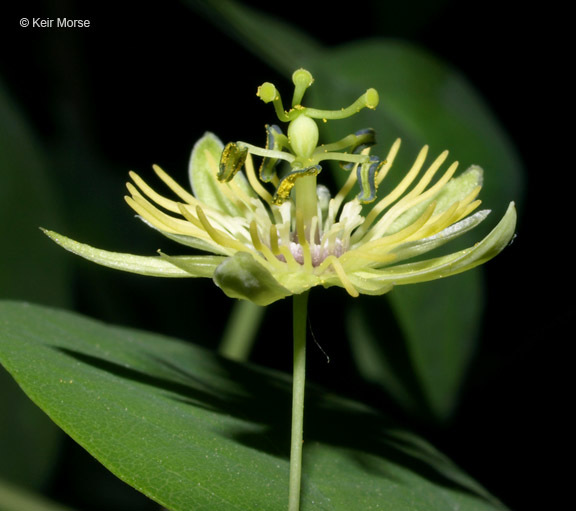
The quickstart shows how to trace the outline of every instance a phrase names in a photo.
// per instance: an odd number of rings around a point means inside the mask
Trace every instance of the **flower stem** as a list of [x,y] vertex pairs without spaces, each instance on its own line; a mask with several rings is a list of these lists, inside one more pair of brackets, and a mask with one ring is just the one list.
[[290,466],[289,495],[288,511],[298,511],[300,507],[300,497],[302,469],[303,427],[304,408],[306,349],[306,335],[307,313],[308,292],[293,296],[293,337],[294,341],[293,378],[293,392],[292,415]]
[[239,300],[234,305],[223,336],[223,339],[219,348],[219,353],[227,358],[242,362],[248,361],[265,308],[245,300]]

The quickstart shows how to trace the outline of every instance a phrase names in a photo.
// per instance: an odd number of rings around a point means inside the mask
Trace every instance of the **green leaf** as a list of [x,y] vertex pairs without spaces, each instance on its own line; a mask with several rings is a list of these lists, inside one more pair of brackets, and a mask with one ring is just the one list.
[[[121,479],[172,511],[188,511],[192,509],[259,511],[284,509],[287,501],[289,427],[291,382],[281,374],[231,362],[187,343],[159,335],[104,324],[70,313],[22,303],[7,302],[0,304],[0,359],[32,400],[46,412],[67,433]],[[308,388],[302,510],[319,510],[380,509],[394,511],[493,511],[506,509],[432,447],[381,415],[361,405],[337,398],[314,388]]]

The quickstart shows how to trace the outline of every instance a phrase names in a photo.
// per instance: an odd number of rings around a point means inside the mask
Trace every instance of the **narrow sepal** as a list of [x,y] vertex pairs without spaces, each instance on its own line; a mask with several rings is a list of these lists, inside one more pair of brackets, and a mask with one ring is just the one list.
[[[207,276],[205,267],[197,274],[186,271],[165,260],[158,256],[140,256],[131,254],[112,252],[103,250],[81,243],[49,230],[42,229],[45,234],[58,244],[67,250],[90,261],[110,268],[142,275],[158,277],[172,277],[174,278]],[[203,256],[198,256],[199,260],[203,259]]]

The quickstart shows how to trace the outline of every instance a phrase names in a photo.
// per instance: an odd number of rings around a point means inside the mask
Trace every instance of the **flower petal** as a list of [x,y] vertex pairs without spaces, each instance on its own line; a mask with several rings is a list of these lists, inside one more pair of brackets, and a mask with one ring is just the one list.
[[513,201],[509,206],[504,216],[498,224],[483,240],[472,247],[455,253],[433,259],[389,267],[381,270],[369,270],[357,272],[360,276],[371,279],[382,284],[402,285],[429,281],[450,276],[466,271],[484,263],[494,257],[506,247],[513,238],[516,222],[516,211]]
[[[181,268],[163,257],[153,256],[139,256],[130,254],[111,252],[95,248],[68,238],[55,232],[43,229],[44,233],[57,243],[67,250],[88,260],[110,268],[148,276],[181,278],[186,277],[211,277],[217,267],[224,258],[216,256],[196,256],[184,257],[186,265],[180,264]],[[178,261],[176,257],[172,259]]]
[[[217,178],[218,166],[224,146],[218,137],[208,132],[194,144],[189,163],[189,177],[194,196],[201,202],[223,213],[233,216],[242,216],[242,211],[236,203],[230,198],[234,195],[223,192],[227,184],[219,182]],[[249,196],[255,196],[242,173],[238,172],[234,178],[234,182],[238,184]]]
[[482,186],[483,176],[483,170],[479,166],[473,165],[457,177],[452,178],[441,188],[437,194],[433,194],[429,199],[420,203],[404,212],[392,223],[387,232],[392,233],[401,229],[413,222],[432,201],[436,202],[435,214],[439,214],[447,210],[455,203],[464,199],[468,196],[475,190]]
[[491,210],[482,210],[446,228],[440,232],[432,236],[418,240],[405,243],[400,245],[391,252],[396,256],[393,262],[397,262],[423,254],[441,246],[446,243],[466,233],[481,223],[489,214]]
[[175,242],[192,248],[207,252],[211,252],[215,254],[226,255],[231,255],[230,250],[218,245],[211,240],[207,241],[199,238],[182,234],[175,234],[164,231],[155,226],[142,217],[138,216],[138,218],[144,222],[148,226]]

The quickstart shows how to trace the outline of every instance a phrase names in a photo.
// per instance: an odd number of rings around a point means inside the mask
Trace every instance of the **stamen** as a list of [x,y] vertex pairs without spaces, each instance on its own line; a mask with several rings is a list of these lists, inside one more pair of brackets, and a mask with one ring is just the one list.
[[206,232],[214,242],[224,247],[230,248],[239,251],[244,251],[249,252],[249,249],[239,241],[230,237],[214,228],[209,222],[201,207],[197,206],[196,211],[198,218]]
[[468,205],[461,211],[459,211],[458,220],[462,219],[467,216],[480,206],[482,202],[481,200],[477,200],[472,202]]
[[347,262],[349,259],[353,261],[356,253],[359,252],[369,253],[371,251],[379,251],[388,246],[404,242],[412,235],[420,230],[428,221],[432,215],[436,206],[436,203],[431,203],[420,216],[418,219],[403,229],[395,233],[388,236],[364,243],[356,250],[352,250],[342,255],[343,262]]
[[[418,193],[424,189],[419,184],[389,210],[378,222],[372,230],[371,237],[375,237],[382,236],[388,229],[393,222],[403,213],[423,202],[435,196],[447,182],[451,179],[457,168],[459,162],[454,162],[448,169],[435,185],[423,193]],[[428,178],[426,184],[431,180]],[[437,167],[434,171],[436,173]]]
[[129,206],[137,212],[141,217],[160,230],[175,234],[183,234],[198,237],[202,239],[206,239],[204,231],[197,228],[189,222],[172,217],[159,210],[144,198],[140,195],[132,197],[124,197]]
[[423,227],[404,240],[406,242],[416,239],[423,239],[433,235],[441,231],[450,225],[455,222],[457,209],[460,203],[456,202],[443,212],[433,217],[431,221],[426,223]]
[[309,235],[310,243],[315,244],[319,243],[320,239],[319,228],[319,220],[317,216],[314,216],[311,220],[310,226],[310,230]]
[[[472,190],[469,194],[460,201],[459,200],[460,206],[458,213],[460,219],[467,215],[481,204],[481,200],[475,200],[482,188],[480,184]],[[472,206],[472,210],[468,209]]]
[[[193,209],[195,213],[195,208],[191,208],[189,205],[179,204],[179,212],[187,221],[196,226],[200,229],[204,230],[204,227],[200,221],[193,213],[190,209]],[[200,206],[195,206],[198,207]]]
[[267,261],[273,264],[277,267],[283,265],[274,254],[271,249],[262,242],[259,235],[258,231],[258,227],[256,221],[252,220],[250,224],[250,235],[254,248],[258,251],[263,254]]
[[[128,173],[130,176],[141,191],[153,201],[167,210],[177,214],[179,211],[177,203],[162,196],[156,192],[148,185],[144,181],[139,175],[132,171]],[[128,182],[126,184],[127,188],[132,196],[142,196],[136,188],[135,186]]]
[[401,196],[414,180],[422,168],[428,152],[428,146],[424,146],[419,153],[411,169],[393,191],[379,201],[371,210],[367,215],[363,224],[355,233],[352,240],[354,244],[363,237],[381,212]]
[[299,271],[301,267],[297,260],[296,260],[294,255],[288,246],[284,245],[280,245],[279,248],[281,255],[285,258],[285,262],[288,266],[288,270],[292,272]]
[[278,232],[276,227],[273,223],[272,225],[271,223],[269,231],[270,237],[270,247],[272,251],[272,253],[276,256],[280,254],[279,246],[278,241]]
[[307,269],[311,269],[312,265],[312,260],[311,255],[310,246],[308,242],[305,230],[303,214],[301,210],[297,210],[296,215],[296,226],[298,241],[298,243],[302,249],[303,261],[303,266]]
[[386,163],[384,165],[380,170],[377,176],[376,180],[376,184],[379,185],[387,175],[393,164],[400,147],[401,143],[401,139],[396,139],[391,148],[385,160]]
[[259,197],[263,200],[270,205],[274,204],[272,196],[261,184],[256,175],[252,159],[250,154],[249,154],[245,163],[246,174],[249,182],[252,187]]
[[333,199],[333,203],[334,213],[336,215],[342,203],[353,187],[357,181],[357,173],[353,170],[348,176],[347,180]]
[[324,271],[328,266],[332,266],[342,284],[348,293],[353,297],[358,297],[359,293],[352,284],[346,273],[343,268],[338,258],[333,255],[329,255],[324,261],[318,268],[320,272]]
[[157,165],[153,165],[153,169],[158,176],[173,192],[185,202],[192,205],[196,205],[198,203],[197,199],[183,188],[175,181],[162,169]]
[[[406,196],[414,196],[418,195],[424,191],[438,170],[444,162],[449,154],[448,151],[443,151],[436,159],[425,173],[424,175],[414,188]],[[456,169],[455,164],[457,167],[457,162],[454,162],[445,174],[448,174],[453,166],[452,175]]]

